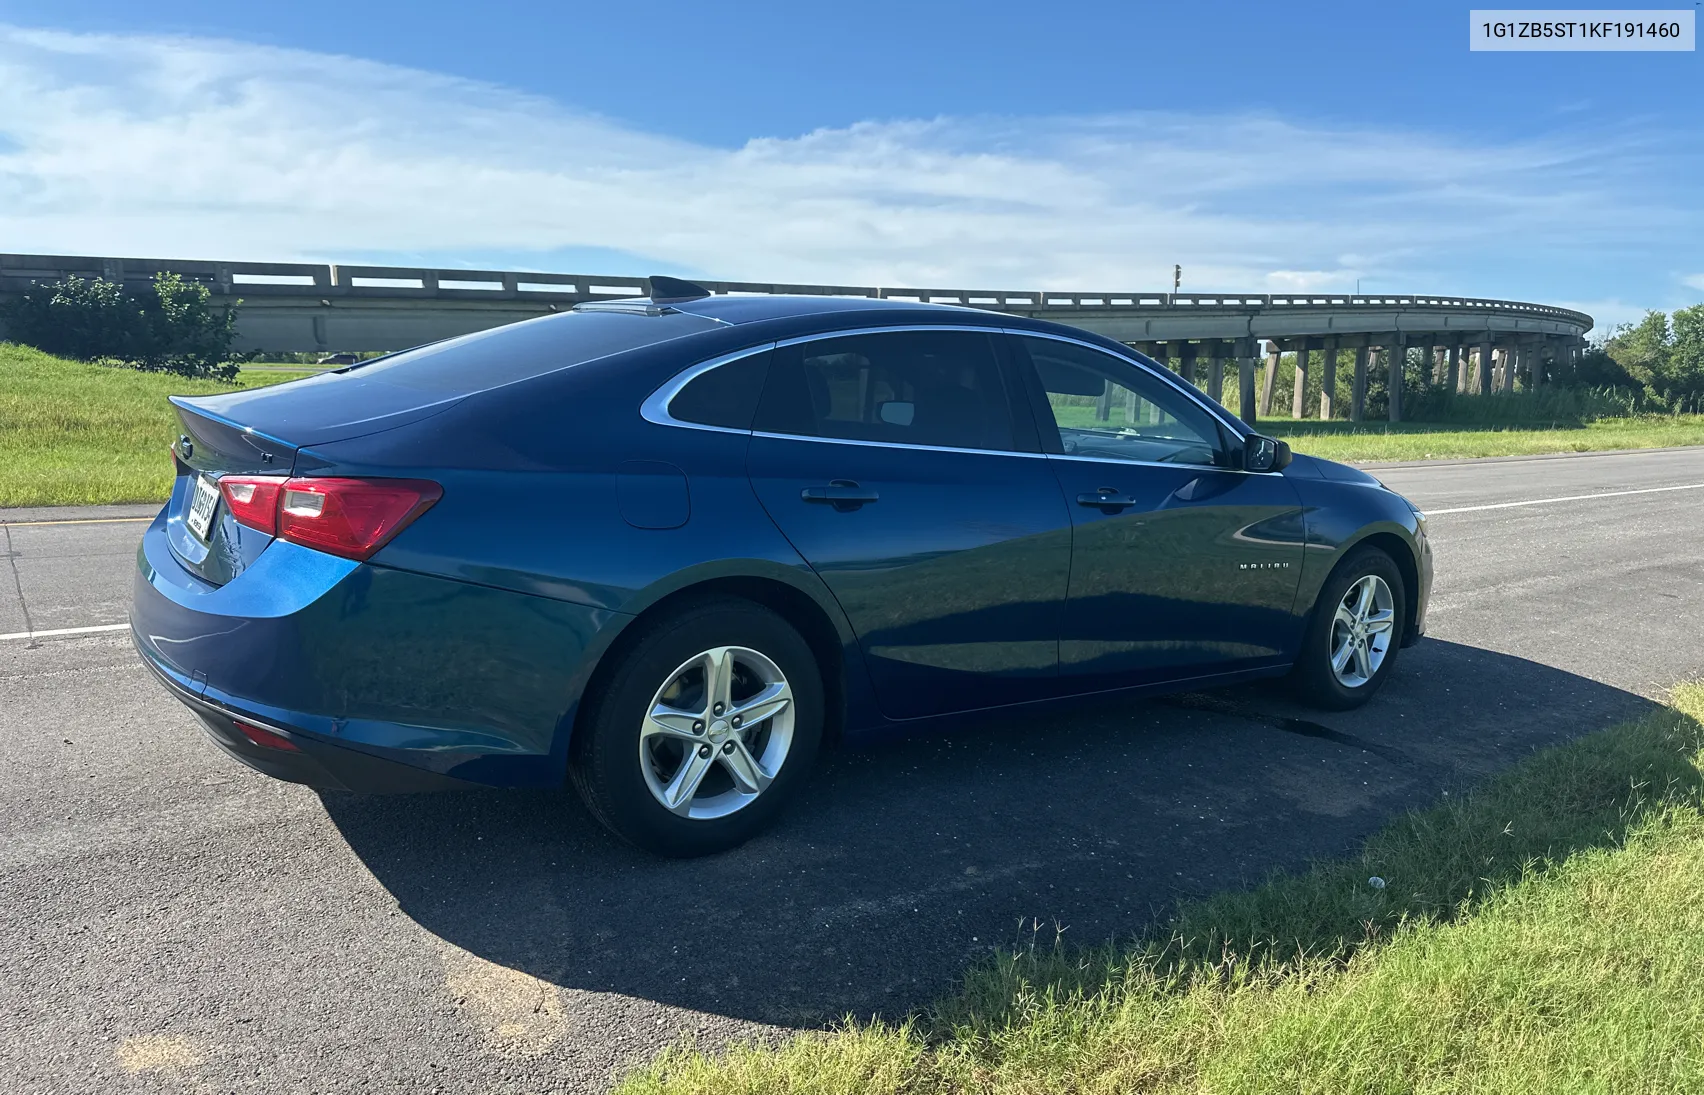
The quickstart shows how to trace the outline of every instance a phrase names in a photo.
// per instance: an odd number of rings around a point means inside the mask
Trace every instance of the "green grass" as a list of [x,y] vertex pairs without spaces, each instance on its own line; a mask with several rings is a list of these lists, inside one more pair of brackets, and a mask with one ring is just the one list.
[[165,398],[173,394],[208,394],[277,383],[311,374],[268,371],[242,374],[234,384],[66,361],[23,346],[0,342],[0,507],[161,501],[168,495],[172,476],[167,447],[177,435],[175,414]]
[[1257,429],[1288,442],[1295,450],[1337,461],[1366,462],[1501,456],[1704,445],[1704,415],[1672,415],[1662,414],[1601,419],[1579,425],[1477,425],[1410,423],[1355,423],[1262,419]]
[[858,1024],[769,1046],[743,1045],[713,1057],[678,1047],[622,1082],[621,1095],[933,1093],[1434,1092],[1687,1092],[1704,1090],[1704,719],[1704,684],[1677,688],[1669,708],[1538,754],[1476,790],[1398,820],[1371,839],[1357,856],[1183,907],[1174,921],[1132,946],[1080,953],[1047,946],[1008,955],[972,970],[961,994],[900,1025]]

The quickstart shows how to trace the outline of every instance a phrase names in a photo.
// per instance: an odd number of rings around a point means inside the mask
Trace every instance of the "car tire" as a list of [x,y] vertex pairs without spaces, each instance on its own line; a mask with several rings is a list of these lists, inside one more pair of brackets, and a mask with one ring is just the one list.
[[682,858],[712,854],[738,846],[774,821],[805,782],[822,740],[825,711],[821,670],[806,640],[780,616],[754,602],[715,597],[636,625],[644,629],[622,646],[615,664],[579,720],[571,748],[570,774],[575,787],[598,820],[624,840],[656,854]]
[[1354,550],[1329,574],[1316,600],[1291,677],[1293,691],[1302,702],[1329,710],[1346,710],[1361,706],[1377,694],[1394,667],[1407,617],[1405,591],[1399,570],[1389,554],[1370,546]]

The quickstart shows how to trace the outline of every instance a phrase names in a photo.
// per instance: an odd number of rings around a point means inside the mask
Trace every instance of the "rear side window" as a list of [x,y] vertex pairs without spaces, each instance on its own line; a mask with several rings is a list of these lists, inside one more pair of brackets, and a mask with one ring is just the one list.
[[689,382],[668,402],[668,414],[678,421],[743,430],[750,429],[763,389],[772,351],[765,350],[737,359],[704,372]]
[[981,332],[944,330],[891,332],[827,338],[778,349],[757,418],[758,430],[793,435],[1010,452],[1014,447],[1011,407],[990,336]]

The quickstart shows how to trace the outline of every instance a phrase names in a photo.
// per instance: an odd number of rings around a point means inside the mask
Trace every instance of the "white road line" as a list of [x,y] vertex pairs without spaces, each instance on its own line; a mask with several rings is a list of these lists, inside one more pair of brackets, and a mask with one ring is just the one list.
[[9,521],[0,521],[0,525],[15,527],[75,525],[118,523],[138,523],[151,522],[155,518],[147,517],[116,517],[110,518],[66,519]]
[[107,632],[123,630],[131,626],[127,623],[101,625],[0,634],[0,641],[17,640],[25,640],[37,638]]
[[1704,489],[1704,483],[1650,488],[1538,499],[1472,506],[1439,509],[1423,508],[1427,516],[1504,509],[1594,499],[1698,489]]

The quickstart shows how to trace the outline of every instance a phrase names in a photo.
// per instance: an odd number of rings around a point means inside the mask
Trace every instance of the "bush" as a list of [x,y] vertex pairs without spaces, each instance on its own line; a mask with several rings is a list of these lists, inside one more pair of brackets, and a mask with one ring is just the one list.
[[1471,424],[1517,424],[1580,425],[1606,418],[1625,417],[1639,413],[1642,408],[1641,392],[1631,387],[1572,388],[1549,383],[1541,388],[1488,394],[1452,392],[1435,386],[1405,393],[1405,416],[1412,421]]
[[142,370],[168,372],[188,377],[234,379],[239,369],[231,349],[239,300],[224,309],[215,309],[207,286],[164,272],[155,276],[149,294],[130,294],[120,282],[72,276],[30,289],[3,310],[10,338],[52,354],[85,361],[111,360]]

